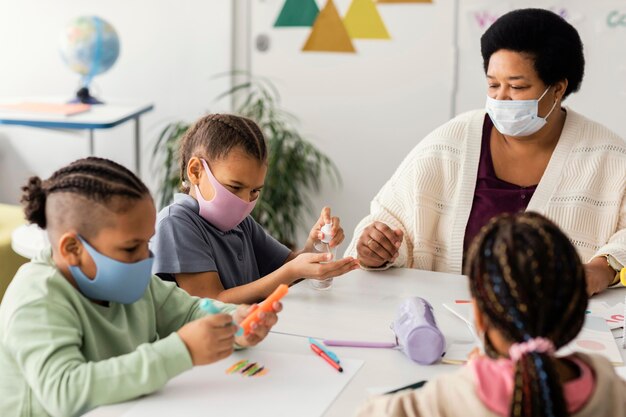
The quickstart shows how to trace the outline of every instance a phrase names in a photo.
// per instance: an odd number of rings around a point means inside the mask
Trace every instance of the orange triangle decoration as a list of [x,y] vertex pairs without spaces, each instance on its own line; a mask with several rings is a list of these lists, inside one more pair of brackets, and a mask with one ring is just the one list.
[[312,27],[311,33],[302,49],[304,51],[339,52],[356,52],[349,35],[334,4],[333,0],[328,0],[324,9],[320,11]]
[[389,34],[375,5],[373,0],[353,0],[344,18],[344,24],[349,35],[353,39],[390,39]]
[[394,3],[398,4],[405,3],[433,3],[433,0],[377,0],[377,3],[385,3],[390,4]]

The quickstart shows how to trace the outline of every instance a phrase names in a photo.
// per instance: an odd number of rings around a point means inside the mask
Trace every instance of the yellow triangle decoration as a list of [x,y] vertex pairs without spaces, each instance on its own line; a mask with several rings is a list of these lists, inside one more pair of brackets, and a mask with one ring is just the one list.
[[433,0],[377,0],[377,3],[385,3],[390,4],[394,3],[398,4],[403,3],[433,3]]
[[324,9],[320,11],[312,27],[311,33],[302,49],[304,51],[339,52],[348,52],[352,53],[356,52],[349,35],[334,4],[333,0],[328,0]]
[[373,0],[353,0],[344,18],[344,24],[351,39],[390,39],[389,34],[381,17],[377,10]]

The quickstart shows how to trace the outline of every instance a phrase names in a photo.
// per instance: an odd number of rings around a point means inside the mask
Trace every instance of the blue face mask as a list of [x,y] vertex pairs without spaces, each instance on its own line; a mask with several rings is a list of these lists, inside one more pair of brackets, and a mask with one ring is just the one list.
[[96,268],[96,275],[93,280],[89,279],[78,266],[69,266],[69,269],[81,292],[87,297],[95,300],[115,302],[123,304],[130,304],[139,300],[144,294],[151,280],[152,275],[151,271],[154,257],[151,252],[149,258],[133,263],[120,262],[103,255],[85,241],[82,237],[78,237],[94,261]]

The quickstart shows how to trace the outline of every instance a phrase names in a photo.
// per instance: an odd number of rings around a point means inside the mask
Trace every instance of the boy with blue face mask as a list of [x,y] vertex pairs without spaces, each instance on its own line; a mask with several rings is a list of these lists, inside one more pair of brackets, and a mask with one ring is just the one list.
[[[248,336],[237,336],[232,316],[238,323],[249,312],[247,308],[215,302],[219,314],[209,315],[200,308],[200,300],[150,274],[153,258],[148,248],[148,241],[154,233],[156,212],[147,188],[134,174],[114,162],[97,158],[79,160],[56,172],[46,181],[33,177],[24,189],[23,201],[27,219],[46,230],[52,245],[20,269],[7,290],[0,309],[0,416],[78,415],[101,405],[124,401],[150,393],[160,388],[170,379],[196,365],[210,364],[230,355],[235,345],[252,346],[262,340],[276,320],[276,313],[267,313]],[[281,304],[275,303],[274,310],[280,312]]]

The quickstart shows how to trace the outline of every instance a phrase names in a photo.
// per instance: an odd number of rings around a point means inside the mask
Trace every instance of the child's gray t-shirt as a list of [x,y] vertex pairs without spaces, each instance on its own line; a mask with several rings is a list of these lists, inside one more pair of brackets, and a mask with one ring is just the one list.
[[156,233],[149,245],[155,256],[152,272],[166,280],[175,281],[174,274],[185,273],[218,272],[224,290],[252,282],[272,272],[283,265],[290,253],[289,249],[272,237],[249,215],[240,224],[230,231],[224,233],[200,216],[198,202],[191,196],[184,194],[175,194],[174,203],[162,209],[157,218]]

